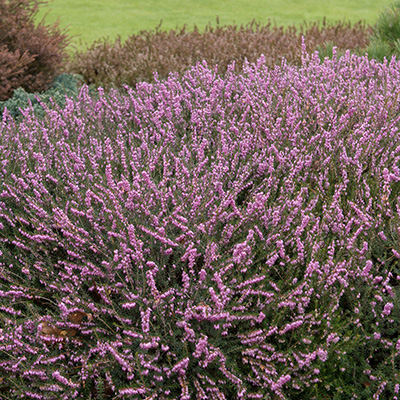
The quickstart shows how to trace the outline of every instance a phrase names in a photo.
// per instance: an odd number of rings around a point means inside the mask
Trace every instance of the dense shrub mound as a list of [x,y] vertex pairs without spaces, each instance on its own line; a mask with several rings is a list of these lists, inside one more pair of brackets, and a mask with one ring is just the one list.
[[140,81],[152,82],[156,71],[159,78],[167,78],[170,72],[182,73],[198,62],[205,60],[210,66],[219,65],[219,73],[224,73],[233,60],[240,71],[246,59],[250,62],[254,62],[264,53],[266,65],[271,67],[280,63],[284,56],[289,63],[301,64],[301,39],[305,36],[308,51],[314,51],[319,47],[324,48],[326,44],[332,42],[341,50],[358,50],[366,47],[372,28],[361,22],[353,25],[339,21],[335,26],[324,22],[305,24],[298,28],[291,26],[287,28],[270,24],[262,25],[253,22],[245,26],[207,26],[205,32],[201,32],[195,27],[194,31],[187,31],[185,27],[177,31],[144,31],[130,37],[124,43],[118,38],[114,43],[104,39],[95,43],[85,51],[76,53],[67,68],[73,72],[83,76],[86,83],[106,87],[121,87],[125,84],[134,87]]
[[60,30],[57,24],[51,25],[45,25],[43,21],[38,25],[35,24],[34,18],[38,10],[38,6],[47,1],[33,0],[0,0],[0,101],[4,101],[10,98],[16,89],[22,88],[28,92],[39,92],[48,89],[55,77],[61,72],[67,55],[65,50],[69,40],[64,32]]
[[321,61],[304,53],[301,67],[282,64],[269,70],[264,57],[243,67],[243,75],[234,74],[232,65],[222,77],[204,63],[188,71],[182,79],[172,75],[166,82],[142,83],[124,94],[112,91],[93,101],[84,87],[76,102],[68,101],[64,109],[49,110],[43,120],[26,113],[19,125],[5,113],[0,131],[0,299],[0,397],[15,399],[253,399],[392,398],[399,389],[399,267],[400,250],[399,197],[400,186],[399,105],[400,63],[381,64],[346,53],[344,58]]

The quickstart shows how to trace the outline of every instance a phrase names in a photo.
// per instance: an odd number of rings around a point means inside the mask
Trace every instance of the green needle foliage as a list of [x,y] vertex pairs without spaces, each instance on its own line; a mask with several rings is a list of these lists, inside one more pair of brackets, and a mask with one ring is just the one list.
[[370,43],[366,50],[370,58],[373,58],[383,62],[384,57],[389,58],[394,55],[399,56],[400,52],[400,2],[395,2],[388,7],[381,13],[375,26],[373,35],[371,37]]
[[0,102],[0,117],[2,117],[6,109],[13,118],[18,119],[22,117],[23,111],[29,107],[31,107],[37,117],[44,117],[46,107],[51,107],[55,105],[62,107],[65,107],[66,98],[69,97],[76,98],[81,77],[76,74],[62,74],[56,77],[50,89],[41,93],[28,93],[22,87],[15,90],[12,97],[6,101]]

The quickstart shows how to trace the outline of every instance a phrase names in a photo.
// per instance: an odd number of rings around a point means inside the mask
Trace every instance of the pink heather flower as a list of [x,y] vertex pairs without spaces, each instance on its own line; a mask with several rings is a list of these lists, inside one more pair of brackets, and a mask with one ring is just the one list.
[[40,400],[44,399],[44,396],[43,396],[39,394],[28,391],[25,392],[25,396],[26,396],[30,398]]
[[340,338],[336,333],[332,333],[330,334],[329,334],[327,338],[327,342],[328,344],[332,342],[335,343],[337,343],[340,339]]
[[262,312],[260,312],[258,317],[257,317],[256,321],[258,324],[262,323],[262,322],[266,317],[266,315]]
[[154,278],[158,269],[157,267],[157,270],[150,270],[146,271],[146,273],[147,283],[151,290],[152,295],[153,297],[157,297],[159,293],[157,287],[156,288],[156,283]]
[[296,329],[302,325],[303,325],[304,321],[300,320],[287,324],[280,332],[279,331],[280,335],[282,335],[292,330]]
[[142,329],[144,333],[149,333],[150,329],[150,315],[152,310],[151,308],[147,308],[146,311],[142,312],[141,310],[142,325]]
[[388,240],[383,231],[379,231],[381,232],[378,232],[378,236],[383,240],[386,241]]
[[68,379],[61,375],[59,371],[55,371],[51,376],[59,382],[67,386],[74,387],[79,387],[79,385],[78,384],[74,384],[68,380]]
[[138,389],[130,388],[125,388],[123,389],[119,389],[119,394],[124,395],[139,395],[143,394],[144,395],[146,393],[146,389],[142,388],[136,388]]
[[390,315],[391,311],[392,310],[394,306],[393,303],[389,303],[385,304],[385,305],[381,315],[382,317]]
[[156,348],[158,347],[158,343],[156,342],[148,342],[146,343],[140,343],[140,348],[147,350],[152,348]]
[[371,260],[368,260],[366,263],[366,265],[363,270],[361,274],[362,276],[366,277],[368,276],[371,269],[373,265]]
[[192,355],[196,358],[200,358],[203,352],[204,353],[208,353],[207,347],[208,343],[208,338],[209,337],[205,336],[201,338],[200,338],[196,346],[195,351]]
[[374,339],[378,340],[379,339],[381,338],[381,334],[376,332],[373,334]]
[[320,360],[323,362],[327,361],[328,357],[328,355],[327,351],[326,351],[322,349],[318,349],[317,352],[317,354]]
[[392,249],[392,251],[396,258],[400,259],[400,254],[394,249]]
[[282,388],[282,386],[291,380],[291,377],[288,373],[287,375],[281,376],[278,381],[278,382],[272,384],[271,388],[274,392],[275,391],[278,389]]
[[190,359],[187,357],[186,357],[175,365],[172,369],[171,371],[174,373],[176,373],[181,376],[184,376],[186,372],[186,370],[189,364]]
[[191,280],[188,274],[184,271],[182,273],[182,278],[184,293],[189,291]]
[[387,168],[384,168],[382,172],[383,177],[384,181],[388,183],[389,181],[389,172]]
[[213,287],[210,287],[208,291],[209,291],[210,294],[213,301],[218,309],[220,309],[224,306],[223,305],[220,299],[216,293]]
[[242,264],[251,253],[251,247],[248,245],[247,240],[245,242],[237,244],[234,246],[233,255],[233,261],[238,264]]
[[203,269],[201,269],[199,273],[199,281],[202,282],[204,281],[207,275],[207,272]]

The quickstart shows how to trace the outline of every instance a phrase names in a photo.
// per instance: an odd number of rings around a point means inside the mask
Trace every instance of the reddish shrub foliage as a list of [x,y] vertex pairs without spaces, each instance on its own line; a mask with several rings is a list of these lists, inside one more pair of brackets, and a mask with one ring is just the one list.
[[236,61],[236,67],[240,70],[245,59],[251,62],[256,61],[261,54],[265,55],[267,65],[272,66],[280,62],[283,56],[289,63],[300,64],[301,58],[301,45],[302,35],[306,38],[307,51],[313,51],[329,42],[335,43],[339,50],[356,50],[366,47],[372,29],[361,22],[354,24],[340,22],[335,25],[329,25],[325,20],[320,23],[305,24],[299,28],[291,26],[286,29],[269,24],[263,26],[254,22],[245,26],[219,26],[217,20],[217,27],[207,26],[204,33],[200,33],[196,26],[191,33],[184,27],[179,31],[162,31],[158,28],[154,31],[142,31],[136,35],[132,35],[123,43],[119,37],[114,43],[107,41],[99,41],[83,52],[77,52],[68,67],[72,72],[81,74],[87,83],[105,87],[120,87],[124,84],[134,87],[139,81],[153,81],[155,71],[160,78],[166,78],[171,71],[182,73],[197,62],[205,60],[208,65],[218,65],[220,72],[224,73],[231,62]]
[[0,0],[0,101],[4,101],[11,97],[15,89],[21,87],[28,92],[40,92],[48,88],[56,75],[60,73],[64,65],[67,54],[65,50],[69,42],[67,35],[59,29],[58,24],[46,25],[42,22],[36,26],[34,20],[39,5],[47,2],[35,0]]

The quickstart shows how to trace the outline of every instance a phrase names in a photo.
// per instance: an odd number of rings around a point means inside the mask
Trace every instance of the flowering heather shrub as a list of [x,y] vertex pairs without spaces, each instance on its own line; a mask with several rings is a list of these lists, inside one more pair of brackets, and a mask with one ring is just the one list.
[[396,60],[382,64],[349,54],[321,62],[317,54],[304,54],[300,68],[285,63],[270,70],[262,57],[254,64],[245,64],[242,75],[233,74],[233,64],[222,78],[204,63],[193,68],[181,79],[174,75],[164,82],[143,83],[125,93],[112,91],[93,100],[84,86],[76,102],[69,100],[64,109],[49,110],[43,120],[28,113],[18,125],[5,113],[0,131],[0,281],[0,397],[11,399],[250,399],[395,398],[399,389],[400,315],[398,302],[400,243],[399,97],[400,65]]
[[339,22],[335,25],[329,24],[324,20],[320,23],[311,23],[302,25],[298,28],[294,26],[284,27],[270,24],[264,25],[253,22],[244,26],[220,26],[217,19],[217,27],[207,26],[204,32],[200,32],[195,25],[193,32],[187,31],[185,27],[179,30],[163,31],[157,28],[153,31],[142,31],[138,34],[130,36],[124,43],[119,38],[114,42],[100,40],[83,52],[78,51],[69,62],[67,69],[83,76],[86,83],[106,88],[115,87],[122,88],[124,84],[134,87],[140,81],[154,81],[154,72],[157,72],[159,79],[166,78],[170,72],[183,73],[198,62],[206,61],[211,66],[218,65],[219,73],[223,74],[234,60],[237,68],[241,71],[244,61],[254,62],[264,53],[266,65],[272,67],[276,64],[280,64],[283,57],[291,64],[301,64],[301,39],[305,37],[308,51],[314,51],[330,42],[335,43],[339,50],[362,50],[368,45],[372,29],[361,22],[354,24]]

